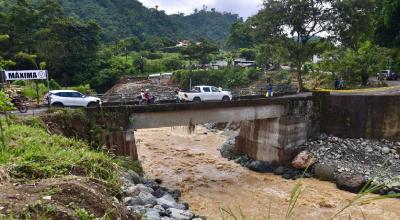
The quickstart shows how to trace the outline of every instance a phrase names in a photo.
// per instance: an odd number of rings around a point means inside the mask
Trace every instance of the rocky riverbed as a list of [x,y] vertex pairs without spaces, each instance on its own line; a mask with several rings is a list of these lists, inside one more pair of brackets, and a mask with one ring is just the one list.
[[400,143],[387,140],[376,140],[341,138],[322,135],[317,140],[311,141],[300,147],[303,148],[312,154],[317,160],[316,164],[332,167],[335,179],[338,180],[345,176],[357,176],[362,177],[366,181],[372,181],[376,184],[384,184],[386,189],[382,189],[379,193],[383,194],[386,193],[400,192],[400,155]]
[[123,183],[122,190],[124,196],[122,200],[124,204],[131,213],[140,216],[145,220],[199,220],[206,219],[205,217],[197,216],[190,210],[188,203],[180,203],[179,198],[182,193],[178,190],[171,190],[161,186],[161,180],[159,179],[152,180],[143,178],[133,171],[125,172],[121,178]]
[[[261,161],[254,161],[246,155],[238,155],[234,148],[235,138],[235,133],[231,134],[226,142],[221,146],[220,151],[222,156],[252,170],[260,172],[273,172],[278,175],[282,175],[286,179],[296,179],[302,177],[308,178],[314,177],[329,181],[336,182],[339,188],[354,192],[358,192],[364,185],[370,181],[376,185],[382,185],[384,186],[375,193],[386,194],[391,194],[400,193],[400,142],[394,142],[387,140],[374,140],[362,139],[341,138],[329,136],[322,134],[316,140],[312,140],[297,148],[299,155],[295,158],[290,166],[274,166]],[[229,131],[229,127],[223,129],[225,133]],[[219,128],[214,125],[211,129]]]

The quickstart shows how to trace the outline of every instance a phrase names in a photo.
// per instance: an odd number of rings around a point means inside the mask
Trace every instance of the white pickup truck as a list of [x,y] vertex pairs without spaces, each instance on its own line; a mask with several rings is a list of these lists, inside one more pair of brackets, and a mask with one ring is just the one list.
[[213,86],[194,86],[191,91],[187,91],[179,92],[178,95],[181,101],[197,102],[206,101],[228,101],[232,100],[232,97],[231,92],[227,91],[220,90],[220,89]]

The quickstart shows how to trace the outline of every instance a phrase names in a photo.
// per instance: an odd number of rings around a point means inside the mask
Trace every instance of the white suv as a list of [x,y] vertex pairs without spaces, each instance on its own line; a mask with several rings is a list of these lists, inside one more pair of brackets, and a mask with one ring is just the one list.
[[72,90],[53,90],[51,91],[45,95],[45,104],[49,104],[54,107],[63,107],[67,106],[72,107],[96,107],[101,105],[101,99],[96,97],[86,96],[76,91]]

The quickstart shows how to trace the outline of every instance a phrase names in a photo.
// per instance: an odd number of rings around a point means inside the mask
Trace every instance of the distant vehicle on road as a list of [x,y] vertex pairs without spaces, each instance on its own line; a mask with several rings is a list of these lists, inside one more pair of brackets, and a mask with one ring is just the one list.
[[377,76],[378,80],[397,80],[399,78],[399,74],[396,73],[390,70],[383,70],[378,73],[377,72]]
[[45,95],[45,104],[49,105],[49,104],[54,107],[97,107],[101,105],[102,103],[100,98],[90,96],[86,96],[77,91],[71,90],[53,90],[51,91]]
[[232,100],[232,95],[230,91],[224,91],[220,89],[213,86],[194,86],[191,91],[181,92],[177,93],[181,101],[191,102],[212,101],[228,101]]

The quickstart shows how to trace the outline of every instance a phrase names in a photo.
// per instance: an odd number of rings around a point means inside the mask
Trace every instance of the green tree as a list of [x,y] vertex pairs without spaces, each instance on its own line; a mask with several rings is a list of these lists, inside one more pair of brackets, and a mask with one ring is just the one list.
[[83,77],[78,75],[88,75],[86,71],[90,62],[94,60],[100,44],[99,38],[100,30],[99,26],[95,23],[91,22],[87,23],[83,23],[72,18],[68,19],[57,20],[48,27],[41,29],[37,35],[38,42],[37,49],[39,57],[46,61],[50,72],[53,78],[60,81],[64,84],[79,83],[78,79]]
[[323,71],[331,72],[335,77],[344,79],[350,84],[355,85],[360,84],[365,86],[368,82],[369,76],[374,75],[380,70],[390,68],[391,63],[390,54],[390,50],[374,45],[372,42],[368,41],[364,42],[358,50],[354,50],[350,48],[341,47],[336,49],[325,52],[323,56],[323,61],[319,65]]
[[161,37],[148,36],[143,44],[143,48],[146,50],[148,50],[154,52],[154,51],[162,49],[164,47],[164,43]]
[[289,57],[295,65],[299,90],[303,90],[302,69],[303,64],[313,55],[312,41],[318,34],[332,30],[331,26],[332,18],[334,18],[334,12],[330,6],[330,0],[306,0],[302,1],[296,0],[266,0],[264,3],[264,7],[253,20],[253,26],[261,37],[269,41],[285,41],[284,46],[288,49]]
[[284,63],[288,61],[289,59],[288,60],[289,55],[287,47],[285,47],[282,41],[272,41],[274,42],[265,43],[258,45],[258,50],[256,60],[257,64],[262,67],[267,68],[271,65],[277,68],[278,68],[281,63]]
[[0,30],[0,32],[5,33],[9,35],[9,41],[8,46],[6,49],[6,57],[11,58],[15,53],[22,52],[31,53],[34,51],[35,43],[33,36],[38,27],[39,15],[38,11],[34,9],[33,5],[26,0],[17,0],[15,4],[12,5],[6,17],[6,25],[5,29]]
[[378,18],[376,32],[376,39],[379,44],[384,46],[395,47],[399,48],[400,46],[400,0],[383,0],[381,7],[380,15]]
[[39,69],[39,68],[36,61],[37,56],[35,55],[30,54],[22,52],[20,52],[15,55],[16,67],[17,65],[19,69],[28,69],[26,70],[35,69]]
[[248,60],[255,60],[257,55],[257,53],[255,49],[245,48],[241,48],[239,51],[241,59],[242,58],[244,58]]
[[182,49],[181,52],[183,56],[187,56],[190,60],[195,60],[199,61],[200,64],[206,64],[211,61],[210,60],[210,55],[212,54],[216,54],[220,51],[218,47],[215,43],[202,39],[200,41],[196,43],[192,43],[188,46],[187,47]]
[[133,66],[142,73],[144,73],[145,69],[146,59],[141,55],[139,56],[133,60]]
[[232,25],[232,26],[228,35],[226,43],[227,45],[228,46],[234,49],[243,48],[247,48],[253,46],[254,42],[253,38],[251,35],[249,24],[242,21],[239,21]]
[[183,61],[177,57],[170,57],[172,58],[168,58],[163,60],[163,64],[167,70],[177,70],[182,68],[183,66]]
[[142,45],[139,38],[138,38],[134,36],[132,37],[130,37],[123,40],[120,40],[118,46],[120,50],[120,52],[125,52],[125,48],[127,52],[136,51],[140,51],[142,47]]
[[[2,56],[1,49],[0,52],[0,70],[4,70],[4,69],[15,65],[15,62],[14,62],[10,60],[5,60]],[[0,35],[0,46],[9,40],[9,36],[7,35]]]
[[362,43],[373,38],[374,26],[375,22],[376,6],[376,0],[365,0],[361,1],[353,0],[341,1],[337,0],[332,3],[332,7],[335,12],[334,25],[332,26],[335,33],[334,37],[339,41],[340,41],[343,46],[352,48],[354,50],[358,49]]

